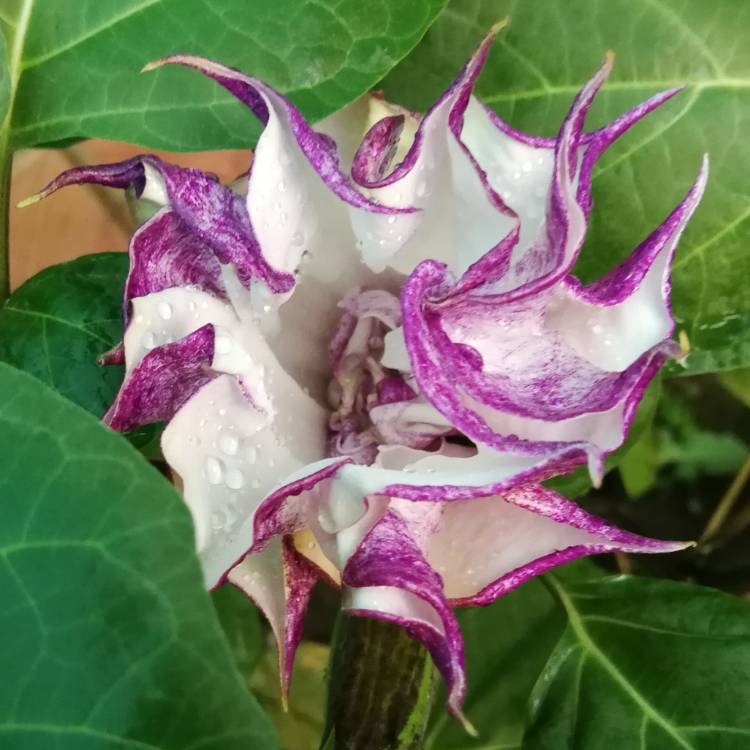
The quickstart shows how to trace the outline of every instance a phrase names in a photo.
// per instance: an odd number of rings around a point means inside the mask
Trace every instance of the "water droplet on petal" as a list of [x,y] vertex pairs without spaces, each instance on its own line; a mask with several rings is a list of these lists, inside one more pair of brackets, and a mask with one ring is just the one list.
[[278,187],[278,191],[283,193],[286,189],[286,184],[284,180],[280,180],[277,186]]
[[192,446],[196,447],[200,445],[201,441],[199,437],[195,435],[190,435],[187,439],[188,443]]
[[260,483],[258,479],[253,479],[251,483],[251,485],[254,489],[258,489],[260,487]]
[[157,307],[157,311],[160,317],[164,320],[169,320],[172,316],[173,312],[172,307],[168,302],[163,301],[158,303]]
[[157,343],[155,334],[152,332],[150,332],[145,335],[143,345],[146,350],[150,350],[154,348]]
[[296,247],[300,247],[304,242],[304,236],[301,231],[297,231],[292,234],[291,239],[291,244]]
[[427,183],[423,179],[418,185],[416,189],[416,195],[419,197],[425,197],[427,190]]
[[248,446],[245,452],[246,461],[250,464],[254,464],[257,459],[257,449],[253,446]]
[[226,473],[224,481],[226,485],[231,489],[238,490],[244,486],[245,482],[244,476],[240,470],[235,468],[230,468]]
[[390,215],[387,220],[387,223],[391,225],[393,225],[396,221],[396,216],[394,215]]
[[238,438],[230,433],[223,433],[219,439],[219,447],[221,451],[228,455],[232,456],[237,454],[239,447],[239,442]]
[[210,456],[206,458],[204,466],[204,474],[209,484],[216,485],[221,483],[224,471],[223,464],[217,457]]

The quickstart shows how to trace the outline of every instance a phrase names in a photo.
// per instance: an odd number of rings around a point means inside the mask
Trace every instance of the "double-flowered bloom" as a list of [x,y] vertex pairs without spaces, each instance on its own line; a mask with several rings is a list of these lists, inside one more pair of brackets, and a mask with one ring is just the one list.
[[422,118],[368,95],[313,129],[287,100],[262,82],[208,60],[179,54],[156,63],[188,65],[218,82],[249,107],[265,126],[246,176],[228,188],[211,175],[146,156],[112,165],[69,170],[43,191],[88,181],[135,191],[161,207],[133,236],[123,307],[124,341],[107,359],[125,361],[126,379],[105,420],[116,431],[165,420],[162,447],[192,513],[207,587],[229,581],[250,595],[269,618],[278,642],[282,683],[286,689],[309,595],[319,577],[342,587],[346,611],[396,622],[426,645],[449,688],[449,708],[458,716],[465,690],[462,641],[452,607],[488,603],[530,577],[582,555],[605,551],[664,552],[685,545],[647,539],[614,528],[539,483],[587,462],[595,483],[601,479],[604,456],[622,444],[646,385],[675,347],[668,298],[670,264],[677,241],[705,186],[706,166],[674,212],[620,265],[594,284],[584,285],[570,274],[585,236],[591,204],[591,173],[597,158],[615,139],[677,91],[665,91],[594,132],[583,131],[585,114],[612,66],[609,59],[577,95],[555,139],[528,136],[512,129],[471,95],[490,42],[488,37],[436,104]]

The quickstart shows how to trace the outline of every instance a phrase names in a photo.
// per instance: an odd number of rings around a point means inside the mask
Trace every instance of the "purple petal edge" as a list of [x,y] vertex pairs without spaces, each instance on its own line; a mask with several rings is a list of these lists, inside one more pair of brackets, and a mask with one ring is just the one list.
[[214,353],[214,330],[212,325],[205,325],[178,341],[161,346],[148,353],[128,376],[119,391],[112,405],[103,417],[103,422],[114,430],[123,432],[132,430],[141,425],[161,421],[169,421],[174,415],[194,394],[214,377],[210,369]]
[[[462,637],[456,620],[442,593],[442,579],[430,566],[409,534],[407,526],[394,511],[387,511],[377,524],[367,533],[343,570],[342,581],[345,585],[356,588],[371,587],[393,587],[401,589],[421,599],[433,609],[442,623],[444,635],[419,623],[398,618],[400,624],[425,645],[446,682],[449,690],[448,707],[453,714],[460,717],[460,708],[465,695],[466,684]],[[380,611],[362,611],[364,615],[383,617]]]

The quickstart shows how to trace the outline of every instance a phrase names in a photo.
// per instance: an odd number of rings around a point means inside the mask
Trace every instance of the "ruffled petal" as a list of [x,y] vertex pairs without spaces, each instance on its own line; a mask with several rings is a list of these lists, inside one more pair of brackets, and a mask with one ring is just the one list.
[[452,606],[486,605],[530,578],[556,566],[586,555],[616,551],[632,553],[657,553],[677,551],[691,545],[684,542],[666,542],[643,537],[623,531],[587,513],[558,494],[539,485],[527,485],[496,496],[442,504],[442,516],[425,539],[425,554],[428,561],[443,577],[446,596]]
[[249,286],[252,278],[262,282],[274,293],[288,292],[294,285],[294,275],[273,265],[261,251],[244,199],[231,189],[220,184],[215,177],[199,170],[182,168],[170,164],[154,156],[139,156],[120,163],[80,167],[67,170],[46,186],[36,198],[46,197],[60,188],[73,184],[91,183],[124,189],[133,186],[140,197],[147,197],[169,207],[196,237],[210,248],[222,264],[232,264],[243,285]]
[[133,430],[142,425],[160,421],[169,421],[174,415],[198,390],[209,382],[214,376],[210,368],[214,355],[214,331],[212,326],[207,325],[172,343],[166,344],[148,353],[127,376],[112,405],[103,418],[103,422],[113,429],[122,432]]
[[457,621],[443,595],[441,578],[429,564],[410,535],[407,526],[397,513],[389,510],[366,535],[344,568],[342,578],[344,585],[348,587],[344,607],[349,613],[379,618],[396,622],[427,648],[448,686],[448,706],[452,713],[461,718],[460,708],[464,698],[466,682],[462,639]]
[[670,270],[676,247],[688,221],[696,209],[703,194],[708,176],[708,162],[705,158],[699,175],[687,195],[660,226],[622,263],[601,279],[585,287],[573,277],[568,277],[550,304],[546,314],[546,326],[559,333],[566,344],[585,359],[604,371],[622,371],[649,350],[661,344],[673,334],[674,324],[669,304]]
[[125,284],[123,304],[123,315],[126,326],[130,317],[130,300],[169,288],[181,286],[191,286],[210,293],[219,298],[225,298],[225,293],[220,262],[209,246],[194,234],[185,222],[180,219],[174,211],[162,209],[136,231],[131,239],[129,248],[130,264],[128,276]]
[[384,216],[352,212],[352,220],[364,260],[376,272],[389,266],[406,274],[423,258],[432,257],[449,263],[460,272],[496,245],[513,227],[517,219],[490,187],[459,139],[461,117],[498,25],[485,39],[446,92],[421,120],[415,133],[407,135],[409,147],[402,161],[388,173],[379,178],[403,141],[394,143],[400,124],[397,115],[373,126],[354,160],[354,175],[377,201],[395,206],[415,206],[422,210],[417,214]]
[[303,621],[312,590],[318,579],[317,570],[301,555],[296,551],[290,538],[275,538],[261,552],[248,555],[228,573],[228,581],[248,595],[263,612],[270,624],[277,643],[282,700],[285,704],[291,679],[295,653],[302,636]]

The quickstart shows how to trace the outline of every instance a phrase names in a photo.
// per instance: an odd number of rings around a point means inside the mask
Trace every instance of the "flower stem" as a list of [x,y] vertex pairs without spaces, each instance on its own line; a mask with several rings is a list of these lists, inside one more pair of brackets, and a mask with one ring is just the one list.
[[730,513],[744,486],[750,477],[750,455],[748,455],[739,471],[735,477],[714,511],[699,541],[699,544],[704,544],[708,542],[717,535]]
[[422,749],[434,691],[434,669],[429,655],[419,642],[409,637],[403,629],[389,622],[355,616],[340,615],[335,631],[329,673],[329,688],[326,727],[321,747],[327,750],[417,750]]

